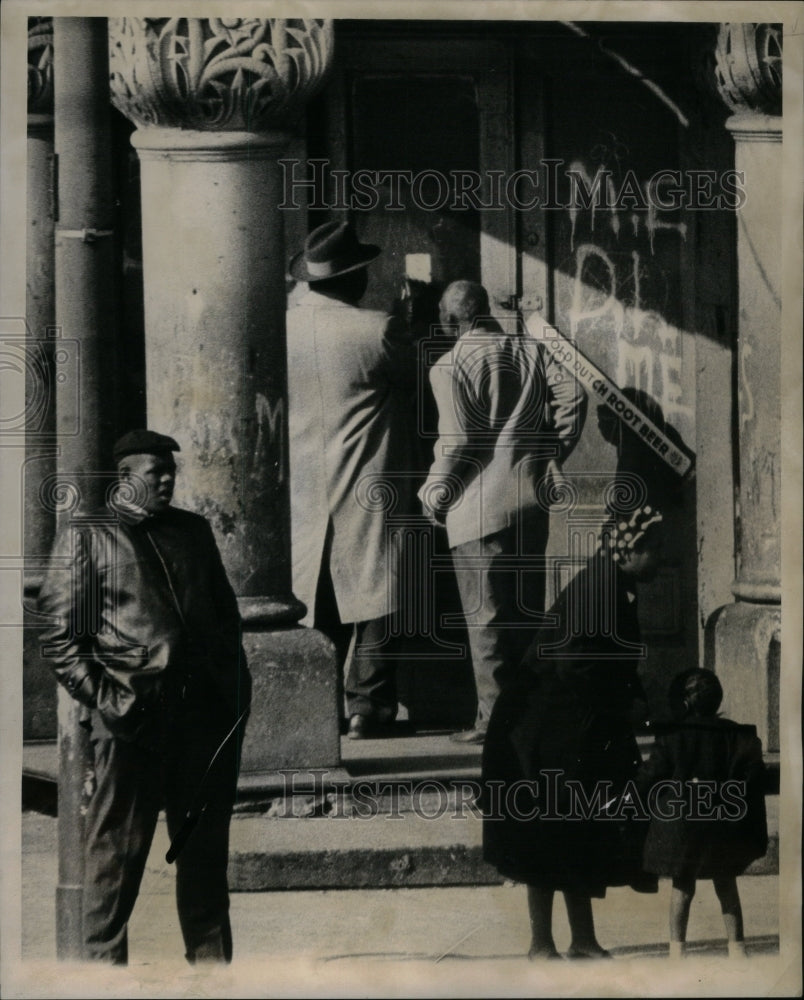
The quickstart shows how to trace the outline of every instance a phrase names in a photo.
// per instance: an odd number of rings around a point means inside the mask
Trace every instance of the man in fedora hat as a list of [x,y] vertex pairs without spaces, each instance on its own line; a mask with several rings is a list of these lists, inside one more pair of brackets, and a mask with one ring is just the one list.
[[389,618],[398,609],[396,548],[388,524],[388,514],[403,515],[413,507],[413,445],[415,422],[416,346],[402,319],[358,306],[368,284],[367,267],[381,252],[379,247],[360,243],[350,223],[330,222],[315,229],[289,264],[292,277],[310,286],[287,316],[293,589],[308,608],[306,623],[324,632],[335,644],[341,667],[346,665],[345,690],[350,738],[362,738],[396,718],[397,702],[393,665],[382,656],[389,634]]
[[83,891],[84,958],[118,965],[127,963],[127,926],[139,891],[160,808],[164,808],[170,837],[189,831],[188,813],[197,821],[176,857],[176,903],[188,961],[228,962],[233,957],[227,877],[229,824],[236,793],[240,739],[250,703],[250,677],[241,643],[241,623],[236,598],[229,583],[209,524],[203,516],[172,506],[176,469],[173,453],[181,449],[173,438],[142,428],[122,436],[112,449],[120,483],[104,508],[74,522],[58,537],[38,607],[52,622],[43,644],[58,680],[81,706],[81,723],[89,730],[94,756],[85,813],[85,875]]

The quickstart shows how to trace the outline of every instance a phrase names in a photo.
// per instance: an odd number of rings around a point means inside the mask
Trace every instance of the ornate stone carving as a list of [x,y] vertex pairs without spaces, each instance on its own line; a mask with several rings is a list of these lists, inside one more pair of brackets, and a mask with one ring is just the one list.
[[35,114],[52,114],[53,110],[53,17],[29,17],[28,22],[28,112]]
[[323,19],[183,18],[113,18],[109,19],[111,92],[114,105],[139,126],[155,125],[205,131],[268,131],[290,125],[322,82],[331,62],[333,46],[332,20]]
[[718,90],[722,99],[734,113],[751,112],[770,115],[780,115],[782,100],[782,25],[763,23],[722,23],[720,29],[715,54],[716,60],[715,73]]

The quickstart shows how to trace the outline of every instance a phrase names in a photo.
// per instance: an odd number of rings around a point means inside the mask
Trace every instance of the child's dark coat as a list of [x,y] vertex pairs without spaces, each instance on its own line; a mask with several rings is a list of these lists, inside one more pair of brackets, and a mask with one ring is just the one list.
[[[644,850],[644,869],[658,875],[686,878],[707,878],[739,875],[754,860],[765,855],[768,841],[764,791],[764,769],[761,744],[754,726],[740,725],[728,719],[714,717],[688,719],[658,736],[651,758],[639,771],[637,782],[643,801],[649,804],[652,816]],[[656,783],[668,779],[681,783],[680,795],[673,786],[655,787]],[[703,782],[714,783],[714,793],[700,787]]]

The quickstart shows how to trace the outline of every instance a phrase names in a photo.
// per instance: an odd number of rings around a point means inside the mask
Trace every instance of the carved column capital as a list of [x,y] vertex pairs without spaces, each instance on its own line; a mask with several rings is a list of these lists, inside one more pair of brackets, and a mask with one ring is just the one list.
[[44,115],[53,115],[53,17],[29,17],[28,22],[28,76],[27,105],[29,114]]
[[782,101],[782,61],[783,33],[781,23],[721,23],[715,53],[715,74],[718,91],[725,104],[736,114],[781,115]]
[[285,128],[293,122],[323,81],[332,61],[333,27],[331,19],[189,18],[125,18],[109,18],[111,94],[114,105],[139,126],[167,126],[197,131],[262,132]]

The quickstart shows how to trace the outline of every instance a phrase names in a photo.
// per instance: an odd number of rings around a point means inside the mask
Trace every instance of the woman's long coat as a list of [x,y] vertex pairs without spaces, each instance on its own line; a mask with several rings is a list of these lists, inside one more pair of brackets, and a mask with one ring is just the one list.
[[409,515],[417,485],[413,450],[416,428],[416,347],[402,321],[381,312],[363,309],[310,290],[287,315],[292,566],[294,594],[308,607],[307,624],[314,624],[314,604],[328,529],[331,533],[330,569],[341,622],[363,621],[392,613],[398,607],[397,558],[392,519]]
[[630,715],[634,701],[643,697],[637,669],[645,650],[640,643],[635,598],[623,573],[606,556],[598,555],[575,577],[550,610],[556,624],[537,633],[524,660],[522,682],[503,690],[494,706],[484,746],[482,777],[484,804],[484,856],[504,877],[545,888],[576,890],[603,897],[606,886],[630,884],[645,891],[655,891],[655,883],[643,878],[640,862],[641,848],[638,831],[604,814],[607,803],[616,801],[639,767],[640,757]]

